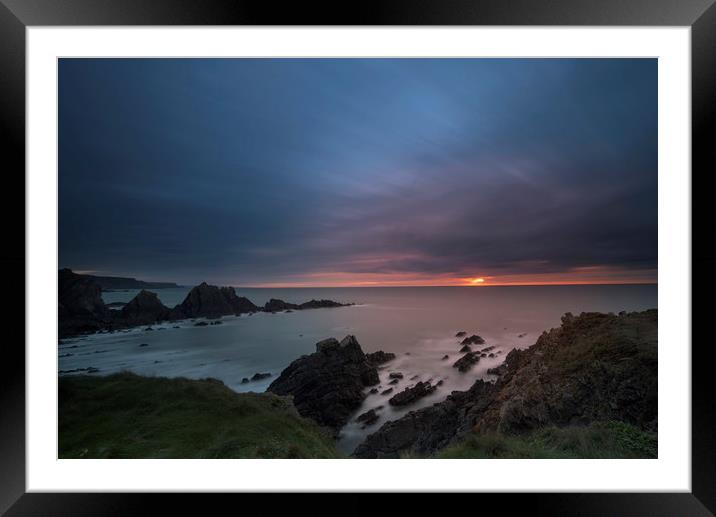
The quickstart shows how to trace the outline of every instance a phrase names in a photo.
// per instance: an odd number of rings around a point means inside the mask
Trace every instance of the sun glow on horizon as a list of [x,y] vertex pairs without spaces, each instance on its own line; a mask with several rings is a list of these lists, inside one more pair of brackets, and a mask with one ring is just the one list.
[[470,280],[470,284],[473,285],[479,285],[484,283],[485,281],[486,280],[482,277],[478,277]]

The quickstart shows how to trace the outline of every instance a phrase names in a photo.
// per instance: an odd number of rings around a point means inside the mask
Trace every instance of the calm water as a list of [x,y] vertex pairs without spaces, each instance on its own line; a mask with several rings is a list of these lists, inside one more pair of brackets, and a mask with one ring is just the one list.
[[[273,297],[296,303],[323,298],[360,304],[352,307],[224,317],[222,325],[198,327],[187,321],[154,326],[154,331],[138,329],[112,334],[98,334],[59,343],[59,370],[93,367],[102,375],[125,370],[147,375],[199,378],[216,377],[236,391],[264,391],[273,379],[292,361],[301,355],[315,351],[315,343],[330,336],[340,339],[349,334],[355,335],[366,352],[381,350],[394,352],[398,357],[380,371],[381,389],[387,388],[388,373],[399,370],[405,377],[394,387],[394,393],[420,380],[444,380],[444,384],[432,395],[405,409],[395,410],[387,404],[388,396],[370,395],[357,413],[382,405],[380,421],[366,430],[351,422],[342,431],[339,446],[348,453],[368,434],[388,420],[392,420],[411,410],[440,401],[452,391],[466,389],[478,378],[486,378],[486,370],[499,364],[510,349],[531,346],[543,331],[558,326],[563,313],[589,311],[611,312],[642,310],[657,307],[657,285],[635,286],[563,286],[463,287],[236,289],[238,295],[247,297],[260,306]],[[494,358],[483,358],[470,372],[462,374],[450,366],[459,358],[459,340],[453,335],[462,330],[480,335],[500,353]],[[172,307],[183,300],[190,288],[155,290],[165,305]],[[104,302],[129,301],[138,291],[120,291],[103,293]],[[270,372],[272,377],[263,381],[241,384],[242,377],[250,377],[257,372]],[[444,354],[450,355],[449,361],[440,361]]]

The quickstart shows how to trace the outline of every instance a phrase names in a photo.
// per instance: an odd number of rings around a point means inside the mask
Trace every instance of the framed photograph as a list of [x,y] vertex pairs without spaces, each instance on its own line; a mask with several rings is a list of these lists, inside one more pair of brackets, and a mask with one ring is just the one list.
[[691,325],[701,311],[691,295],[709,290],[712,256],[693,245],[693,227],[709,225],[710,213],[695,211],[691,195],[706,195],[692,171],[714,163],[714,148],[706,136],[714,113],[716,12],[711,2],[603,2],[598,8],[585,2],[375,4],[352,15],[309,9],[275,11],[252,2],[152,3],[0,0],[3,129],[12,159],[7,190],[23,206],[6,205],[10,251],[3,252],[9,292],[13,292],[9,324],[26,346],[4,346],[0,509],[11,515],[136,513],[146,504],[140,492],[449,492],[479,494],[500,509],[526,503],[541,514],[711,515],[716,507],[709,354]]

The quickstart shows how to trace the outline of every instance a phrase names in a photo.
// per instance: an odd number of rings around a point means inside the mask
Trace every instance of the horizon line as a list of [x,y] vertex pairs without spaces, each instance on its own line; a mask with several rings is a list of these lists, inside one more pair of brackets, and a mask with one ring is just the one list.
[[393,285],[389,284],[375,285],[233,285],[230,287],[239,288],[264,289],[294,289],[311,288],[366,288],[417,287],[421,288],[432,287],[461,287],[474,288],[478,289],[488,287],[509,287],[532,286],[574,286],[597,285],[658,285],[658,281],[650,282],[643,281],[639,282],[613,282],[541,282],[507,283],[481,284],[480,285],[462,284],[428,285]]

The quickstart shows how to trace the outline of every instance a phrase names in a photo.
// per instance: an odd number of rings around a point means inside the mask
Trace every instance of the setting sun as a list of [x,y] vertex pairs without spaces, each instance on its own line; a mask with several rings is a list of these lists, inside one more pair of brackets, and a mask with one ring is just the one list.
[[474,285],[478,285],[484,283],[485,279],[481,277],[477,278],[475,278],[470,281],[471,284]]

